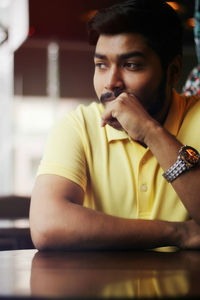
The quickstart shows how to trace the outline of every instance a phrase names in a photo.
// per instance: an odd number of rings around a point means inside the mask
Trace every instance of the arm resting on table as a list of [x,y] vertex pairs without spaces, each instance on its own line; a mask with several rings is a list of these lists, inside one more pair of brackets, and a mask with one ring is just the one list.
[[[30,223],[32,239],[36,247],[40,250],[74,250],[113,249],[136,249],[140,248],[145,249],[171,245],[185,248],[186,247],[195,248],[200,246],[200,229],[193,221],[184,223],[175,223],[156,220],[154,221],[125,219],[111,216],[82,206],[83,203],[84,193],[81,187],[71,181],[59,176],[53,175],[40,175],[37,179],[33,192],[30,210]],[[186,246],[185,241],[186,234],[188,242]]]

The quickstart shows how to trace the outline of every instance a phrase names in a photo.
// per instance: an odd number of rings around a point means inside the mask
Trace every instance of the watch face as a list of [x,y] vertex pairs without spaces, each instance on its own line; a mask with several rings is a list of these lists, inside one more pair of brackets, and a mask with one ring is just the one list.
[[191,147],[187,146],[185,146],[180,153],[180,155],[181,159],[187,163],[189,167],[191,167],[199,163],[200,159],[200,158],[199,154],[197,150]]

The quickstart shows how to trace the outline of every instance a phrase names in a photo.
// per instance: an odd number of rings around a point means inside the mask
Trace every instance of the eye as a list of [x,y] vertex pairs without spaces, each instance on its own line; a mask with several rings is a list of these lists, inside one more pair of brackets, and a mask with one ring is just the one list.
[[95,64],[95,68],[102,70],[106,69],[107,67],[107,65],[103,62],[96,62]]
[[141,68],[141,64],[133,62],[125,62],[123,66],[124,67],[130,70],[134,70],[139,68],[140,66]]

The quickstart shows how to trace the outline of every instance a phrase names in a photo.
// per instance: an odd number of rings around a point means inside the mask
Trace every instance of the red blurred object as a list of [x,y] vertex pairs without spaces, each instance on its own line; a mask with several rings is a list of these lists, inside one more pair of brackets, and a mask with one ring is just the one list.
[[35,29],[32,25],[29,29],[28,37],[29,36],[30,37],[34,35],[35,33]]

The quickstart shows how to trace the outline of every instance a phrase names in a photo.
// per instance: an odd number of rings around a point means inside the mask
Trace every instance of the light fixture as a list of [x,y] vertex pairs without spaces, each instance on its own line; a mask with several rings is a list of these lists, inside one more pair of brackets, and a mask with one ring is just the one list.
[[167,1],[169,2],[165,2],[173,8],[173,9],[179,13],[185,13],[187,10],[186,6],[182,4],[180,4],[174,1],[175,2]]

